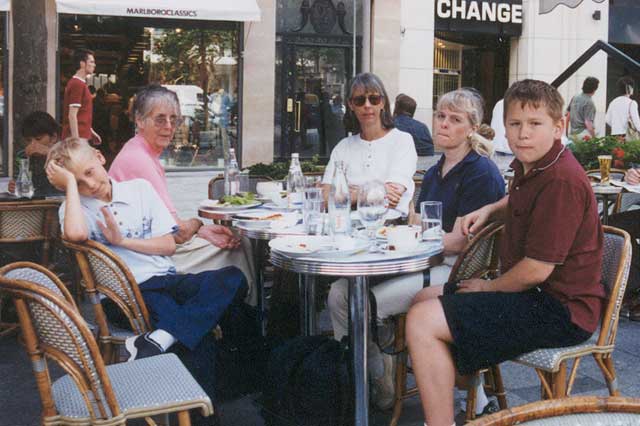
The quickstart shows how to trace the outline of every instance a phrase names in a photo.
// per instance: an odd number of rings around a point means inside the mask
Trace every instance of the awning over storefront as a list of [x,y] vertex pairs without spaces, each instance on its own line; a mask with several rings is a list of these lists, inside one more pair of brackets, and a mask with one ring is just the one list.
[[[134,0],[56,0],[58,13],[93,15],[122,16],[152,18],[191,19],[196,20],[243,21],[260,21],[260,11],[255,0]],[[0,0],[0,4],[8,3],[8,0]]]
[[5,11],[9,11],[10,9],[10,0],[0,0],[0,12]]

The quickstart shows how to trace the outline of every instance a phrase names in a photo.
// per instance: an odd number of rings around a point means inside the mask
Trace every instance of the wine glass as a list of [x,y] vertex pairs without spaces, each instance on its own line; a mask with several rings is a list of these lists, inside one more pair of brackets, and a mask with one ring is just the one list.
[[386,194],[386,189],[383,183],[379,181],[370,181],[359,187],[357,202],[357,208],[361,221],[366,229],[367,237],[375,242],[375,232],[379,227],[383,225],[385,215],[388,208],[388,200]]

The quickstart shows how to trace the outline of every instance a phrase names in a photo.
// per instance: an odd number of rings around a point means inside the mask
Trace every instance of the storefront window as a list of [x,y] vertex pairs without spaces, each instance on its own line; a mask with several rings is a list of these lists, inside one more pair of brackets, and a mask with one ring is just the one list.
[[167,169],[183,169],[221,167],[230,147],[238,148],[239,46],[239,24],[225,22],[173,21],[169,20],[109,17],[79,17],[62,15],[61,20],[61,74],[60,97],[61,102],[66,82],[76,72],[70,57],[75,48],[83,47],[94,51],[97,66],[95,74],[88,79],[88,84],[95,88],[93,127],[103,138],[102,151],[111,160],[136,130],[129,118],[130,101],[138,89],[150,83],[159,83],[177,93],[184,122],[177,130],[173,141],[161,156],[161,160]]
[[9,59],[5,57],[6,47],[5,33],[6,29],[6,13],[0,13],[0,138],[2,138],[2,142],[0,145],[0,175],[5,176],[8,172],[7,161],[8,163],[8,141],[6,135],[6,130],[7,126],[6,119],[7,119],[6,114],[5,79],[6,79],[5,60]]

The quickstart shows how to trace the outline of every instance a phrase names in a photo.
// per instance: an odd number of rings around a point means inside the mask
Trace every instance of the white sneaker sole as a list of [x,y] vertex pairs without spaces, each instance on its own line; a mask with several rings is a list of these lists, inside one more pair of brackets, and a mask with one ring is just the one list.
[[134,361],[137,355],[138,351],[136,347],[135,346],[135,341],[138,336],[134,336],[134,337],[127,338],[125,341],[125,348],[130,355],[126,362],[130,362]]

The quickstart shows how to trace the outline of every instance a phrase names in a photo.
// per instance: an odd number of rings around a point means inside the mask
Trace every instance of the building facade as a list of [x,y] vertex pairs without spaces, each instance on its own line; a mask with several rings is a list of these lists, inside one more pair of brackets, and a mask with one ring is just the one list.
[[[45,4],[47,44],[46,79],[46,110],[59,118],[65,82],[74,72],[70,54],[80,46],[96,51],[97,71],[88,81],[96,88],[102,111],[98,111],[93,125],[108,135],[106,149],[113,155],[132,130],[126,114],[129,99],[139,87],[155,81],[177,91],[186,120],[163,159],[166,169],[184,172],[220,169],[230,145],[241,153],[242,166],[288,158],[292,152],[326,161],[334,145],[346,134],[341,120],[346,110],[346,91],[353,72],[371,71],[382,77],[391,98],[403,92],[418,100],[416,118],[430,125],[437,96],[456,87],[469,86],[480,90],[488,104],[485,120],[510,83],[529,77],[551,82],[597,40],[609,41],[635,59],[640,58],[640,37],[633,26],[640,16],[640,4],[633,0],[309,0],[238,0],[219,3],[200,0],[186,0],[170,11],[153,6],[153,0],[139,0],[128,15],[107,11],[121,0],[103,0],[104,10],[92,13],[82,8],[79,0],[19,0]],[[595,76],[602,82],[594,97],[597,110],[596,127],[599,134],[605,133],[604,117],[607,101],[615,97],[614,81],[629,70],[599,52],[559,87],[566,101],[579,92],[586,76]],[[20,102],[20,94],[12,90],[14,55],[12,39],[26,36],[16,29],[10,11],[6,13],[3,56],[3,115],[2,174],[8,175],[17,150],[16,131],[12,128],[11,103]],[[227,8],[209,11],[206,5],[227,3]],[[0,7],[8,8],[9,1],[0,2]]]

